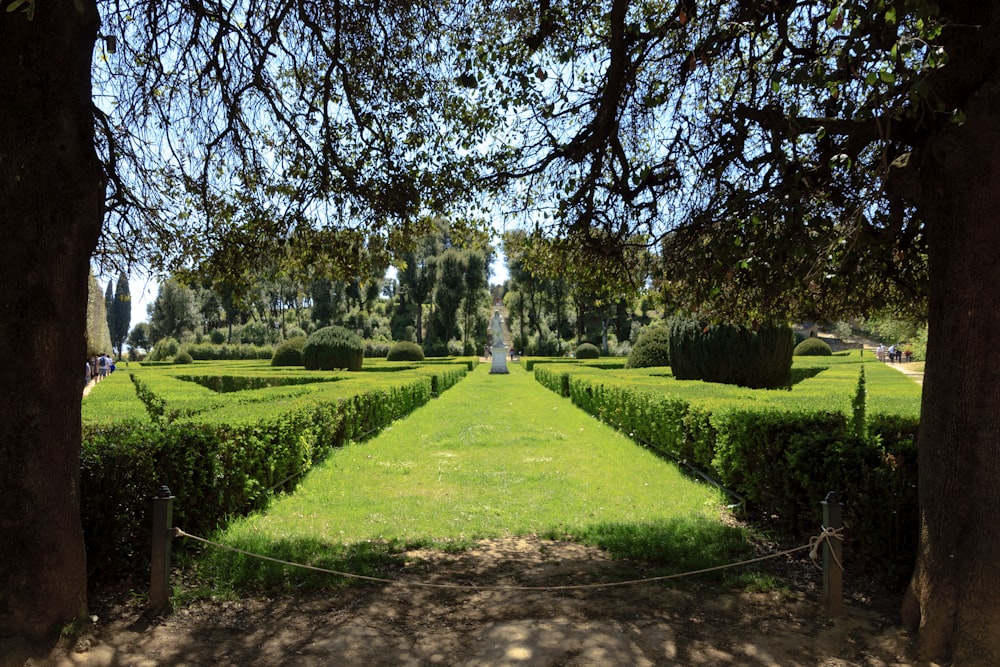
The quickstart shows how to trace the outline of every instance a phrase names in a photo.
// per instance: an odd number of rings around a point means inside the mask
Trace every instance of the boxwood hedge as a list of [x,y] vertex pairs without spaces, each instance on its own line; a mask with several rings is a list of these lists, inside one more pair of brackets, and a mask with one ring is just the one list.
[[[806,357],[796,362],[801,380],[789,390],[757,390],[705,382],[675,380],[667,369],[610,370],[571,364],[535,364],[535,379],[590,413],[615,426],[645,446],[706,473],[743,500],[743,507],[749,517],[803,537],[818,530],[820,502],[830,490],[846,500],[845,519],[854,560],[882,564],[904,575],[912,563],[917,533],[916,464],[915,445],[919,414],[920,387],[884,364],[863,364],[862,358],[839,355],[832,357]],[[860,432],[854,420],[860,416],[867,423]],[[858,410],[859,397],[867,406]]]
[[[210,368],[224,371],[219,375],[189,375],[191,367],[136,368],[115,378],[114,391],[99,391],[86,400],[81,466],[81,505],[91,575],[99,579],[148,570],[151,498],[163,484],[175,495],[174,524],[193,534],[207,535],[233,517],[262,508],[275,493],[292,490],[303,474],[335,447],[367,437],[460,381],[467,372],[466,364],[440,364],[404,368],[397,372],[332,375],[270,368],[264,361],[230,365],[243,377],[226,376],[223,364],[212,364]],[[110,404],[133,417],[111,419],[103,409]],[[126,389],[132,390],[132,400],[125,400]]]

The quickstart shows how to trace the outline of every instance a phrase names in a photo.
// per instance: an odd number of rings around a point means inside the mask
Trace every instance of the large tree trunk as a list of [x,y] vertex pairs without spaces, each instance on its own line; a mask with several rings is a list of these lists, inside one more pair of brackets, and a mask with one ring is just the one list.
[[86,568],[79,508],[80,403],[82,393],[89,258],[99,234],[103,214],[104,176],[95,152],[90,63],[99,21],[93,0],[82,2],[82,14],[73,3],[37,1],[32,21],[23,12],[4,14],[0,22],[0,224],[4,237],[4,256],[0,266],[0,348],[5,352],[0,371],[0,651],[2,665],[22,665],[25,651],[36,648],[59,632],[64,623],[84,617],[86,610]]
[[[981,85],[964,106],[967,121],[936,136],[928,146],[921,169],[930,258],[930,324],[919,439],[920,552],[904,610],[904,620],[918,628],[918,650],[920,659],[950,659],[960,666],[1000,665],[1000,535],[995,522],[1000,513],[1000,391],[992,343],[1000,329],[1000,116],[1000,81]],[[984,29],[982,39],[994,33]]]

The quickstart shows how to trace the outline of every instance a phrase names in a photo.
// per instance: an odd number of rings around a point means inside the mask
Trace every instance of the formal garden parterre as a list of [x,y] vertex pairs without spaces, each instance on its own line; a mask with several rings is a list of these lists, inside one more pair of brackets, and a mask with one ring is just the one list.
[[740,500],[740,507],[751,519],[790,534],[807,535],[816,528],[817,502],[832,490],[844,501],[849,548],[855,562],[874,564],[900,578],[909,574],[917,539],[916,438],[920,408],[920,387],[902,374],[855,351],[827,357],[796,357],[792,369],[793,384],[787,389],[750,389],[716,383],[675,380],[667,367],[628,369],[611,361],[549,363],[536,359],[532,364],[537,381],[572,400],[574,404],[629,434],[639,443],[710,476]]
[[[458,383],[477,364],[475,359],[449,359],[423,363],[390,362],[368,359],[362,372],[307,371],[293,367],[271,367],[266,361],[222,361],[175,365],[131,365],[115,373],[83,405],[82,501],[90,567],[96,578],[141,570],[148,554],[149,497],[163,484],[184,501],[175,508],[175,523],[191,533],[209,534],[235,517],[263,509],[274,495],[293,490],[306,472],[338,446],[367,437]],[[537,358],[522,361],[537,381],[630,436],[636,443],[708,475],[728,489],[746,517],[787,534],[805,536],[818,530],[818,501],[834,490],[846,501],[849,562],[865,566],[877,562],[893,575],[905,576],[911,564],[916,537],[915,437],[919,416],[920,388],[900,373],[853,353],[833,356],[795,358],[790,389],[762,390],[673,378],[668,367],[625,369],[624,359],[606,358],[589,361]]]
[[148,560],[149,499],[163,484],[185,501],[175,509],[175,520],[193,532],[209,533],[228,519],[264,507],[272,495],[293,489],[304,473],[333,449],[349,441],[363,439],[454,385],[470,370],[471,360],[417,365],[369,360],[363,372],[329,372],[271,367],[267,361],[231,361],[149,366],[133,363],[115,373],[83,402],[83,444],[81,456],[81,502],[91,575],[100,579],[142,569]]

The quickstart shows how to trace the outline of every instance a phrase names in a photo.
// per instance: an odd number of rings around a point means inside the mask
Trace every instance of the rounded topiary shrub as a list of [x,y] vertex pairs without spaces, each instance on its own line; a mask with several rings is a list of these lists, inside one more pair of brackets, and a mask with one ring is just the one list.
[[329,326],[317,330],[308,337],[302,352],[303,366],[309,370],[329,370],[344,369],[357,371],[362,368],[364,356],[364,341],[356,334],[342,327],[336,326]]
[[386,358],[389,361],[423,361],[425,357],[423,349],[415,342],[405,341],[401,341],[393,344],[389,349]]
[[173,363],[176,364],[189,364],[193,363],[193,359],[190,353],[185,350],[178,353],[174,356]]
[[600,357],[600,351],[598,347],[590,343],[583,343],[576,348],[575,353],[576,358],[581,359],[596,359]]
[[793,351],[793,356],[831,356],[833,353],[831,348],[826,342],[819,338],[811,337],[803,340],[796,345]]
[[630,352],[626,362],[626,368],[639,368],[663,366],[670,366],[670,333],[668,327],[654,327],[643,330]]
[[288,339],[277,346],[274,351],[271,360],[271,366],[303,366],[303,357],[302,352],[307,340],[305,336],[296,336]]

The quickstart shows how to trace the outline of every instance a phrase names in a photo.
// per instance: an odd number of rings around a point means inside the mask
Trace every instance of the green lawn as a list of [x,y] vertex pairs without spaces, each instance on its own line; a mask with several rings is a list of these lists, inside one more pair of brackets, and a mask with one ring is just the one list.
[[[458,549],[479,538],[523,533],[574,539],[604,546],[617,555],[668,564],[677,572],[736,559],[748,551],[743,533],[721,523],[722,500],[713,488],[685,477],[673,464],[665,462],[541,386],[516,363],[508,375],[490,375],[486,363],[453,388],[371,440],[337,450],[302,483],[293,495],[275,501],[265,514],[235,521],[219,538],[224,542],[248,550],[324,567],[370,572],[409,546],[425,545]],[[216,580],[257,586],[303,582],[284,568],[217,551],[203,564]]]

